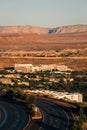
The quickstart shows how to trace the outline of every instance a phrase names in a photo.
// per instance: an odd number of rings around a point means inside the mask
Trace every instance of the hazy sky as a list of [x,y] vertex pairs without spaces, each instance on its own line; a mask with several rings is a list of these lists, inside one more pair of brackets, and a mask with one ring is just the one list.
[[9,25],[31,25],[47,27],[54,27],[62,25],[80,24],[87,24],[87,0],[0,0],[0,26]]

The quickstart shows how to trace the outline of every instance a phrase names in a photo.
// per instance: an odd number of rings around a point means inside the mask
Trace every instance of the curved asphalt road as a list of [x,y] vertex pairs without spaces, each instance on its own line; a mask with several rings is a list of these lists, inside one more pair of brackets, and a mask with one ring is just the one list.
[[[51,102],[48,102],[48,101],[38,98],[37,99],[37,105],[40,109],[43,115],[43,118],[42,123],[39,130],[71,130],[72,125],[74,124],[74,120],[72,115],[71,114],[65,111],[65,109],[59,106],[57,106],[59,105]],[[71,115],[72,116],[72,120],[71,117]]]
[[[67,111],[62,107],[59,106],[59,105],[40,98],[37,98],[36,103],[37,105],[40,109],[43,115],[43,118],[42,123],[39,123],[37,122],[39,126],[39,130],[71,130],[71,126],[74,124],[74,120],[71,112]],[[16,105],[18,104],[9,103],[4,101],[0,101],[0,130],[23,130],[23,129],[26,125],[28,121],[28,116],[25,112],[21,107],[22,106]],[[32,130],[37,130],[35,125]]]
[[22,107],[16,104],[8,103],[4,101],[0,101],[0,130],[23,130],[23,129],[26,125],[28,121],[28,116],[23,109],[24,108],[20,108]]

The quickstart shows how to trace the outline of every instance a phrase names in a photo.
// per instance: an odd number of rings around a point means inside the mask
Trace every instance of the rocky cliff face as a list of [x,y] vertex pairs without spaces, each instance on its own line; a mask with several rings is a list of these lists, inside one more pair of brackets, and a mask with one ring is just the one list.
[[[51,50],[57,49],[56,50],[63,48],[67,47],[68,48],[82,48],[84,42],[84,46],[87,47],[87,25],[75,25],[73,26],[66,26],[54,28],[50,29],[51,28],[45,28],[30,26],[14,26],[0,27],[0,50]],[[78,47],[76,47],[76,43],[78,43]],[[61,43],[65,43],[66,44],[61,44]],[[45,35],[42,35],[43,34]],[[72,46],[73,44],[73,47]],[[80,46],[81,44],[81,47]]]
[[65,26],[58,28],[57,27],[57,32],[60,33],[73,33],[86,32],[87,30],[87,25],[76,25],[72,26]]
[[53,33],[52,34],[54,33],[56,34],[65,33],[75,33],[86,32],[87,30],[87,25],[71,25],[69,26],[62,26],[55,28],[49,30],[49,34]]
[[87,25],[76,25],[66,26],[62,26],[54,28],[45,28],[33,26],[28,25],[26,26],[0,26],[0,34],[12,34],[13,33],[18,34],[25,33],[29,34],[30,33],[45,34],[56,34],[69,33],[73,33],[86,32],[87,30]]
[[16,33],[15,34],[28,33],[26,34],[32,33],[43,34],[47,34],[49,29],[47,28],[45,28],[33,26],[28,25],[30,26],[1,26],[0,29],[0,34],[11,34],[14,33],[12,34]]

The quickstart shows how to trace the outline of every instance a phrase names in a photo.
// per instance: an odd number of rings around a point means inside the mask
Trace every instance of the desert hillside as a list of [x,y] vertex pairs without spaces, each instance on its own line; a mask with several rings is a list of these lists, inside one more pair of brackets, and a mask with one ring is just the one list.
[[56,50],[65,49],[63,48],[67,49],[72,48],[72,49],[76,48],[78,49],[83,48],[87,48],[87,33],[85,32],[83,33],[67,34],[55,34],[47,35],[31,34],[6,34],[0,35],[0,50],[51,50],[49,49],[54,50]]
[[62,26],[54,28],[49,31],[49,33],[57,33],[55,34],[64,33],[74,33],[87,32],[87,25],[71,25],[69,26]]
[[87,48],[87,25],[74,25],[72,26],[65,26],[53,28],[44,28],[32,26],[1,26],[0,29],[0,50],[51,50],[49,49],[53,50],[67,49],[72,48],[72,49],[76,48],[80,49],[81,48]]
[[45,34],[47,34],[49,29],[49,28],[38,27],[34,26],[27,25],[25,26],[0,26],[0,34],[14,34],[27,33],[29,34],[30,33]]
[[4,68],[5,67],[14,67],[15,64],[20,63],[24,63],[29,64],[27,63],[36,64],[53,64],[51,63],[58,64],[64,64],[68,66],[73,69],[78,70],[87,69],[87,25],[75,25],[71,26],[65,26],[53,28],[44,28],[32,26],[14,26],[0,27],[0,69]]
[[11,34],[15,33],[16,34],[25,33],[29,34],[30,33],[45,34],[53,34],[68,33],[76,33],[83,32],[87,32],[87,25],[75,25],[63,26],[52,28],[46,28],[34,26],[28,25],[24,26],[0,26],[0,34],[6,34],[4,33],[9,34],[7,33]]

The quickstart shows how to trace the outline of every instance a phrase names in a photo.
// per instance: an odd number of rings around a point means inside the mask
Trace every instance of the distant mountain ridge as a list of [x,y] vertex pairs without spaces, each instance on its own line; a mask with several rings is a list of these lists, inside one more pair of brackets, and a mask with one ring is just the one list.
[[54,28],[51,30],[50,30],[49,34],[52,30],[52,33],[60,34],[61,33],[74,33],[87,32],[87,25],[83,25],[77,24],[79,25],[72,25],[66,26],[62,26]]
[[20,34],[21,33],[26,33],[24,34],[28,33],[26,34],[32,33],[43,34],[47,34],[49,29],[47,28],[39,27],[27,25],[25,26],[0,26],[0,34],[4,34],[11,33],[9,34],[14,33],[16,33]]
[[0,26],[0,34],[14,34],[12,33],[19,34],[23,33],[26,34],[31,34],[29,33],[34,34],[32,33],[41,34],[57,34],[70,33],[74,33],[87,32],[87,25],[82,25],[78,24],[80,25],[75,25],[63,26],[52,28],[46,28],[34,26],[29,25],[23,26]]

